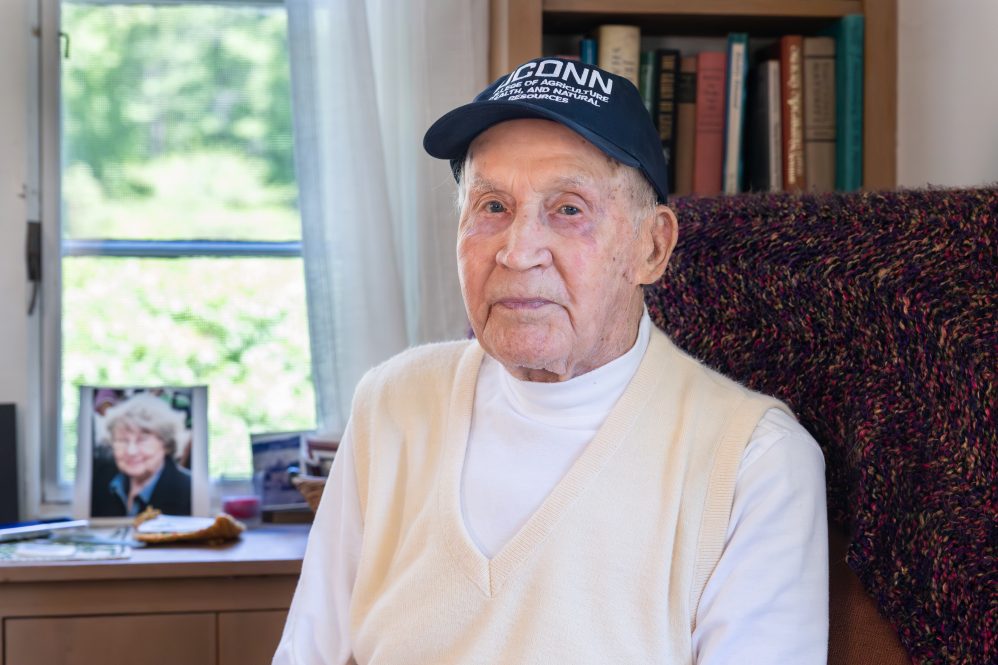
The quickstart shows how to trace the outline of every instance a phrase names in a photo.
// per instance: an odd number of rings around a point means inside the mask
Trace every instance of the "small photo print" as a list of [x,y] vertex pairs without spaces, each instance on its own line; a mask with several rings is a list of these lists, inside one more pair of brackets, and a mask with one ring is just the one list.
[[254,472],[254,482],[261,500],[261,508],[266,509],[281,509],[307,506],[304,497],[293,484],[288,472],[289,467],[301,467],[303,431],[281,433],[251,434],[251,441]]
[[207,391],[205,387],[88,387],[81,387],[76,495],[75,510],[77,516],[95,518],[132,518],[151,506],[167,515],[205,515],[208,511],[207,432]]

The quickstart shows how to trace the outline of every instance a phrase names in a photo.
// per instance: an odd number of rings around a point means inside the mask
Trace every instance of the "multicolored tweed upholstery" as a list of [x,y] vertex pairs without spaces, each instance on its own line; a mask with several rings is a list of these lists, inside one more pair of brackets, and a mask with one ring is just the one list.
[[684,349],[733,378],[786,401],[822,446],[826,457],[830,515],[853,534],[847,560],[917,663],[995,663],[998,622],[998,432],[995,378],[998,356],[998,187],[972,190],[940,190],[794,196],[785,194],[678,200],[673,204],[680,221],[680,242],[665,277],[645,294],[652,318]]

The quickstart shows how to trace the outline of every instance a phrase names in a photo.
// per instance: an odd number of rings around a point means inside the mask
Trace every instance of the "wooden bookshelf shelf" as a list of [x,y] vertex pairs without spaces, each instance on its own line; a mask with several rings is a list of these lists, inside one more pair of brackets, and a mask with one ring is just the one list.
[[614,22],[638,25],[646,36],[707,36],[722,37],[732,31],[745,31],[754,37],[775,37],[788,33],[814,34],[840,17],[849,14],[863,14],[865,18],[863,181],[865,190],[896,187],[897,74],[897,0],[680,0],[491,0],[491,74],[496,78],[521,62],[543,55],[543,35],[581,35],[604,23]]
[[715,15],[780,17],[785,16],[839,17],[848,14],[863,12],[863,0],[701,0],[694,2],[687,0],[621,0],[614,2],[603,0],[545,0],[542,4],[544,13],[606,13],[611,6],[613,14],[640,16],[668,15],[673,16],[711,16]]

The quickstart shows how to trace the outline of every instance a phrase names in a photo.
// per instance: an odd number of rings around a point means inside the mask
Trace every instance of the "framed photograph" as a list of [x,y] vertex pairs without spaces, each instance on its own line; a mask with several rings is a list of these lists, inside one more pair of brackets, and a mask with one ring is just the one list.
[[287,470],[292,466],[301,467],[303,431],[280,433],[251,434],[252,455],[254,471],[254,482],[263,510],[275,510],[302,507],[307,505],[303,496],[292,483]]
[[150,505],[168,515],[208,516],[210,512],[210,494],[207,447],[207,387],[105,387],[83,386],[80,390],[80,401],[74,515],[79,518],[90,518],[94,521],[129,521]]

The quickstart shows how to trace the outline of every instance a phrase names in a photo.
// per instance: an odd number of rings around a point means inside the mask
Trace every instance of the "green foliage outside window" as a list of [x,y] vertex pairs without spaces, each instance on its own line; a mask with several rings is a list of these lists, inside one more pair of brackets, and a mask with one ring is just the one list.
[[71,149],[70,160],[86,163],[101,182],[114,184],[111,196],[148,193],[142,186],[135,187],[115,171],[119,165],[171,154],[230,149],[244,155],[261,158],[266,167],[266,184],[293,185],[294,179],[286,17],[282,7],[267,9],[213,5],[200,6],[67,4],[63,3],[62,28],[69,37],[69,58],[63,61],[62,101],[72,112],[64,115],[64,133]]
[[[282,7],[87,4],[62,2],[62,30],[69,36],[69,55],[62,63],[61,96],[63,132],[63,237],[68,239],[210,239],[275,241],[301,238],[293,160],[286,16]],[[76,385],[208,384],[211,473],[244,477],[250,471],[249,432],[314,428],[315,418],[301,258],[187,258],[177,259],[70,257],[63,259],[63,369],[64,477],[71,477],[75,464]]]

